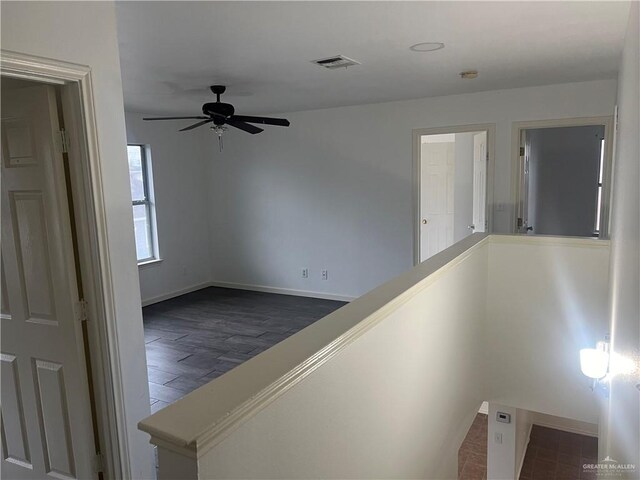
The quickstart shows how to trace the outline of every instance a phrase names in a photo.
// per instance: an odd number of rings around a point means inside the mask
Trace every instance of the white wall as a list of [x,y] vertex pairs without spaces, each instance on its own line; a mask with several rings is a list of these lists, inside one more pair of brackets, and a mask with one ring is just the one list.
[[[488,427],[487,458],[487,478],[493,480],[511,480],[516,478],[516,452],[518,409],[511,407],[489,402]],[[510,415],[510,423],[497,422],[497,412],[505,413]],[[500,441],[495,437],[500,436]]]
[[473,180],[474,158],[474,145],[473,140],[474,132],[468,133],[459,133],[455,134],[455,165],[454,188],[454,242],[457,242],[473,232],[467,227],[473,223]]
[[[614,174],[611,237],[611,256],[610,331],[612,335],[612,349],[619,354],[636,360],[636,368],[640,369],[637,356],[640,349],[640,306],[637,299],[640,288],[640,138],[638,133],[640,129],[640,47],[639,4],[635,1],[632,5],[619,77],[617,102],[619,109],[617,152],[614,165]],[[600,444],[600,456],[608,455],[622,463],[634,463],[640,468],[640,394],[634,385],[640,382],[640,375],[637,369],[634,375],[622,375],[613,379],[605,415],[607,420]],[[639,475],[636,470],[634,479]]]
[[[413,265],[412,163],[411,129],[496,122],[495,230],[509,231],[511,218],[511,124],[515,121],[606,115],[612,115],[615,98],[615,80],[599,81],[486,92],[397,102],[291,113],[285,115],[293,124],[288,128],[268,128],[263,134],[252,136],[231,130],[226,137],[224,152],[218,154],[215,138],[211,135],[208,147],[214,164],[210,186],[212,193],[212,259],[214,280],[358,296]],[[321,281],[319,271],[325,267],[329,272],[329,280]],[[310,268],[310,277],[304,280],[299,273],[302,267]]]
[[487,343],[486,348],[490,352],[488,369],[491,396],[486,399],[497,403],[592,423],[598,423],[599,410],[596,398],[589,389],[589,380],[580,373],[579,350],[594,344],[607,330],[607,305],[609,249],[604,241],[546,237],[494,237],[489,250]]
[[173,121],[151,123],[142,120],[142,114],[126,113],[127,142],[131,143],[150,144],[156,209],[157,229],[161,262],[142,266],[139,271],[142,302],[149,303],[211,282],[209,211],[216,206],[211,205],[209,195],[209,175],[214,163],[212,157],[206,149],[206,135],[211,135],[207,128],[184,132],[176,132],[186,124]]
[[114,290],[117,323],[115,327],[119,343],[112,348],[119,348],[122,362],[123,395],[128,430],[122,434],[130,447],[130,478],[150,479],[153,475],[151,452],[146,436],[136,429],[137,422],[150,413],[139,291],[132,223],[131,197],[129,186],[122,92],[114,6],[112,2],[1,2],[1,41],[3,49],[91,66],[92,72],[96,120],[101,161],[109,245],[112,253],[109,258]]

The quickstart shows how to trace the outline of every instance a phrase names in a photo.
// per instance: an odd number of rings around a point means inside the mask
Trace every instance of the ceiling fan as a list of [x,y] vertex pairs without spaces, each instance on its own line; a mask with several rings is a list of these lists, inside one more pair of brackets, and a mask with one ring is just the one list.
[[226,87],[222,85],[213,85],[210,88],[217,98],[216,102],[205,103],[202,107],[203,116],[165,117],[146,117],[142,119],[147,121],[164,120],[180,120],[191,119],[200,121],[179,130],[180,131],[187,131],[208,124],[212,123],[211,128],[219,137],[220,148],[222,151],[222,135],[227,129],[226,124],[252,134],[261,133],[263,129],[251,124],[255,123],[267,125],[282,126],[287,127],[291,124],[287,119],[254,116],[236,115],[234,106],[220,101],[220,96],[226,91]]

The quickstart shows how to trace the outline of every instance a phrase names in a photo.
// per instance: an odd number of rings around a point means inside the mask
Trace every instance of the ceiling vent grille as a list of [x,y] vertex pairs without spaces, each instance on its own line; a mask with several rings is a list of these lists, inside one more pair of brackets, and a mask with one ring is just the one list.
[[360,62],[341,55],[334,56],[322,59],[314,60],[311,62],[328,69],[346,68],[347,67],[356,65],[360,65]]

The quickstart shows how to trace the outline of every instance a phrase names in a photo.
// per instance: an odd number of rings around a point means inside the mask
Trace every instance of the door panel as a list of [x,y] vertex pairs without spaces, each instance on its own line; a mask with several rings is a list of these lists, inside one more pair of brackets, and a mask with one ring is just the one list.
[[2,410],[11,413],[8,415],[3,415],[2,422],[3,458],[8,459],[27,468],[31,468],[29,449],[27,439],[24,411],[20,393],[21,391],[19,380],[16,357],[12,355],[2,353],[0,357],[1,369],[0,373],[2,381]]
[[422,144],[421,157],[421,183],[420,194],[421,198],[420,253],[420,261],[423,261],[453,244],[454,208],[454,183],[455,167],[454,142],[442,142],[440,143],[428,143]]
[[54,478],[94,478],[93,463],[95,452],[81,328],[78,311],[78,294],[62,154],[57,150],[54,134],[58,129],[55,94],[50,86],[2,91],[2,148],[1,193],[2,225],[0,250],[2,281],[1,351],[2,379],[2,477],[11,479]]

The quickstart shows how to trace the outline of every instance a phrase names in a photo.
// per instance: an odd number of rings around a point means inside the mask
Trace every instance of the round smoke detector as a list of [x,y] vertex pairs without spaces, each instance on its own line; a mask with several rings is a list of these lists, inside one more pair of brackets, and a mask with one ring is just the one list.
[[411,46],[410,50],[417,52],[429,52],[439,50],[445,47],[444,43],[438,42],[421,42],[423,43],[418,43]]

